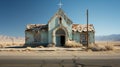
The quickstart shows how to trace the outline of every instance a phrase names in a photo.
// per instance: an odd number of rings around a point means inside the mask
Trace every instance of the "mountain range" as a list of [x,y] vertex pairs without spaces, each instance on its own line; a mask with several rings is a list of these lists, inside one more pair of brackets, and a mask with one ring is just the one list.
[[0,42],[13,42],[11,41],[18,42],[24,42],[25,38],[23,37],[17,37],[4,35],[0,35]]
[[[95,40],[98,41],[120,41],[120,34],[114,34],[110,35],[106,35],[100,36],[95,36]],[[23,37],[16,37],[12,36],[0,35],[0,42],[3,41],[1,42],[8,41],[14,41],[12,40],[19,42],[24,42],[25,40],[25,38]]]
[[98,41],[120,41],[120,34],[114,34],[110,35],[106,35],[100,36],[95,36],[95,40]]

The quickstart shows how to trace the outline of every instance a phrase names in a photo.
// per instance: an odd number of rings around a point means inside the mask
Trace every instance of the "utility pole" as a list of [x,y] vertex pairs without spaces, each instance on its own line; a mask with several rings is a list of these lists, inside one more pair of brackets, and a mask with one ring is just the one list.
[[87,49],[89,45],[89,38],[88,27],[88,23],[89,25],[88,20],[89,22],[88,15],[89,17],[88,12],[88,8],[86,12],[87,16]]

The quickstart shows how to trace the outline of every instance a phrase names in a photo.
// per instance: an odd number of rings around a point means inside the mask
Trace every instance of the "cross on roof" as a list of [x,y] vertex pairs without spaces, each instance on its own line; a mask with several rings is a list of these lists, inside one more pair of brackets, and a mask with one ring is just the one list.
[[63,3],[62,5],[61,0],[60,1],[59,5],[58,3],[59,8],[62,8]]

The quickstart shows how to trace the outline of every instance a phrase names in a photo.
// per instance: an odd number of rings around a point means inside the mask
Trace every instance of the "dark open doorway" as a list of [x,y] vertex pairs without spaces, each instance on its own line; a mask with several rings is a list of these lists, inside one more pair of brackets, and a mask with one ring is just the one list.
[[64,30],[60,28],[60,30],[59,28],[56,32],[56,46],[64,46],[65,44],[66,38],[66,34]]
[[61,46],[64,46],[65,42],[65,36],[60,36],[60,40]]

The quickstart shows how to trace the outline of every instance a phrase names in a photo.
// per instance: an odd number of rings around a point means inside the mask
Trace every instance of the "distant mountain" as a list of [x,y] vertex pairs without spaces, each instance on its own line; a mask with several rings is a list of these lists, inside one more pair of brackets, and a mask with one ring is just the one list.
[[[120,41],[120,34],[113,34],[111,35],[98,36],[95,36],[95,40],[98,41]],[[11,41],[18,42],[25,42],[25,38],[23,37],[17,37],[4,35],[0,35],[0,42],[13,42]]]
[[23,37],[17,37],[4,35],[0,35],[0,42],[13,42],[11,41],[18,42],[24,42],[25,40],[25,38]]
[[95,39],[97,41],[120,41],[120,34],[111,34],[113,35],[108,35],[100,36],[96,36]]

